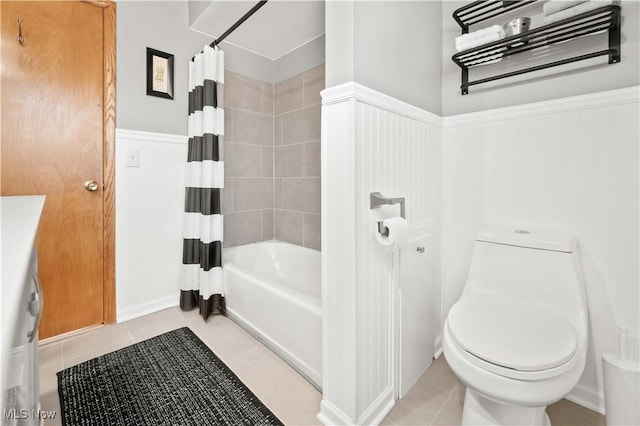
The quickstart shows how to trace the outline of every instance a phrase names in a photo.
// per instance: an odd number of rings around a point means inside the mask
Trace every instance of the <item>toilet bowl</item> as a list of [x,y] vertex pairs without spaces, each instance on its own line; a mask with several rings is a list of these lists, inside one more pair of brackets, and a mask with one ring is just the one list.
[[577,383],[585,366],[587,342],[587,310],[576,239],[570,236],[546,233],[487,228],[477,234],[469,272],[462,295],[449,312],[443,329],[443,348],[445,357],[452,370],[467,387],[463,411],[462,424],[545,425],[551,424],[545,411],[546,406],[563,398]]

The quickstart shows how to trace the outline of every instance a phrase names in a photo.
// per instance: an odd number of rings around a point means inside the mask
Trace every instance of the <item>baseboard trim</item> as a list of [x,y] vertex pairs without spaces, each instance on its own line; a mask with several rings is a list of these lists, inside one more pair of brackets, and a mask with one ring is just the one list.
[[177,306],[179,301],[179,293],[177,293],[172,295],[161,298],[155,299],[123,309],[118,309],[116,315],[117,323],[119,323],[143,316],[169,308]]
[[596,390],[579,384],[564,398],[579,405],[604,415],[605,414],[604,395]]
[[395,404],[394,395],[394,390],[392,386],[390,386],[381,393],[376,399],[363,413],[358,420],[358,425],[377,425],[381,423],[386,416],[391,410]]
[[42,339],[38,341],[40,348],[63,340],[72,337],[86,333],[102,327],[105,325],[103,324],[97,324],[68,332]]
[[325,425],[351,425],[355,422],[351,419],[344,413],[335,406],[325,399],[321,400],[321,409],[317,416],[318,420]]
[[441,356],[443,352],[442,339],[442,333],[440,333],[436,338],[434,346],[434,358],[437,359]]

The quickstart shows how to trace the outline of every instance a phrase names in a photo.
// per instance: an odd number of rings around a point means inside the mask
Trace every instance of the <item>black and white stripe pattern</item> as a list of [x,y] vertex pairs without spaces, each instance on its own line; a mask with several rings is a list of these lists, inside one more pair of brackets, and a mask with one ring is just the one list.
[[201,54],[196,55],[189,65],[189,79],[188,154],[186,170],[186,178],[183,252],[180,307],[184,310],[189,310],[199,306],[200,313],[205,319],[212,313],[225,313],[222,262],[223,221],[220,190],[224,185],[224,164],[221,153],[224,130],[224,111],[222,107],[222,98],[224,78],[224,52],[217,48],[206,46]]

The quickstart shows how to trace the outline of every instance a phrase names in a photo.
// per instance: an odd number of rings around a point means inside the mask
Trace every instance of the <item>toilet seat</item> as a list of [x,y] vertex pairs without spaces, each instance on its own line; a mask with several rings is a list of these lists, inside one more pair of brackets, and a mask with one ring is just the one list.
[[576,334],[568,321],[559,313],[542,305],[506,296],[484,293],[477,293],[464,296],[451,308],[447,320],[447,326],[451,336],[466,358],[483,369],[508,377],[526,380],[536,380],[555,376],[571,368],[575,360],[578,347]]

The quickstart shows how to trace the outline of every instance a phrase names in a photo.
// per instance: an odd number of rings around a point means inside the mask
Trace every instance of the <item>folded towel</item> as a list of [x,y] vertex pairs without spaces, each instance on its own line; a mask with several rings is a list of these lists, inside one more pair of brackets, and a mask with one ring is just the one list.
[[462,55],[458,58],[465,64],[466,67],[470,68],[476,66],[486,65],[496,63],[501,61],[503,57],[503,54],[506,49],[505,47],[498,47],[500,48],[493,49]]
[[606,6],[614,4],[617,1],[613,0],[590,0],[576,6],[565,9],[547,16],[544,19],[544,25],[550,24],[559,21],[593,10]]
[[493,25],[493,26],[476,31],[472,33],[466,34],[456,37],[455,42],[456,51],[458,52],[499,40],[505,37],[504,29],[498,25]]
[[573,7],[590,0],[551,0],[543,4],[543,11],[545,16],[547,16],[565,9]]
[[486,65],[493,64],[501,61],[502,59],[502,53],[494,55],[493,55],[489,57],[476,60],[469,62],[468,67],[467,65],[468,68]]

